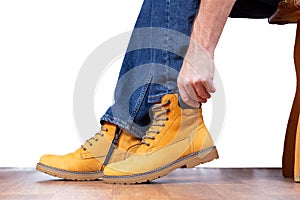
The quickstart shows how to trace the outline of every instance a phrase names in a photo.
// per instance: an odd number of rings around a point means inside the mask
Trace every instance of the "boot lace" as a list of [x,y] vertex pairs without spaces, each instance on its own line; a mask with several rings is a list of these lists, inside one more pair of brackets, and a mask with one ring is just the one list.
[[[149,139],[152,140],[155,140],[155,136],[159,134],[161,129],[161,128],[165,126],[165,122],[169,120],[167,116],[167,113],[171,110],[168,108],[164,108],[164,106],[170,104],[170,100],[168,100],[163,103],[159,104],[155,104],[152,108],[154,115],[152,123],[149,129],[146,133],[145,136],[143,136],[140,144],[144,144],[148,146],[150,146],[150,143],[146,141]],[[155,127],[160,127],[157,129],[153,128]]]
[[81,145],[81,146],[84,151],[87,150],[87,146],[85,145],[93,146],[92,140],[93,141],[98,142],[98,140],[99,140],[97,136],[99,136],[104,137],[104,133],[102,132],[106,132],[109,130],[103,126],[101,126],[101,128],[100,132],[96,133],[94,136],[87,140],[86,140],[85,144]]

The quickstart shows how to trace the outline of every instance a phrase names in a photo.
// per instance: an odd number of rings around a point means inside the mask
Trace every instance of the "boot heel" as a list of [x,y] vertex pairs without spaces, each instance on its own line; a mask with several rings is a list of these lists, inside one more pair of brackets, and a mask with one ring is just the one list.
[[200,164],[203,164],[219,158],[219,156],[216,148],[214,148],[209,152],[207,152],[201,153],[192,157],[189,159],[187,161],[185,165],[186,168],[192,168]]

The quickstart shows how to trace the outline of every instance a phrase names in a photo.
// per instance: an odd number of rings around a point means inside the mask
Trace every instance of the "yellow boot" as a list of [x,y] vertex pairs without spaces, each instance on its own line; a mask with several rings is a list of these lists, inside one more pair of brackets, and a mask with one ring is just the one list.
[[136,183],[147,182],[166,175],[177,168],[184,167],[191,168],[197,165],[211,161],[218,158],[218,154],[211,137],[203,121],[201,109],[183,109],[179,107],[177,94],[168,94],[163,97],[161,103],[154,105],[152,109],[154,117],[152,124],[140,143],[132,147],[132,149],[136,148],[135,153],[128,158],[122,161],[112,163],[106,166],[104,170],[104,182],[109,183],[121,183],[125,184],[130,183]]
[[125,159],[128,153],[127,151],[129,147],[140,142],[140,140],[130,135],[126,131],[122,131],[115,125],[106,123],[101,127],[101,131],[94,136],[88,140],[78,149],[74,152],[66,155],[43,155],[40,159],[39,163],[37,164],[36,169],[47,174],[68,180],[94,180],[103,177],[103,169],[106,164],[113,162],[119,161]]

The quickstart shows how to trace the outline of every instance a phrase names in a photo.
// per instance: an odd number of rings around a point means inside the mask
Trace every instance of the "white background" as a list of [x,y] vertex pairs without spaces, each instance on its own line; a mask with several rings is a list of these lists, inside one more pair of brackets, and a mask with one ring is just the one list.
[[[143,0],[114,0],[104,1],[54,0],[50,1],[32,0],[23,1],[19,0],[0,1],[0,141],[0,167],[34,167],[40,156],[45,153],[63,154],[74,150],[80,146],[81,142],[76,130],[73,118],[73,93],[75,81],[82,64],[91,52],[103,42],[118,34],[132,29]],[[215,61],[224,84],[226,97],[226,119],[220,138],[217,143],[221,159],[205,165],[213,167],[280,167],[286,125],[294,94],[296,82],[293,63],[293,47],[296,25],[290,25],[282,26],[268,25],[267,20],[229,19],[216,52]],[[105,77],[100,83],[95,99],[95,111],[98,119],[112,102],[112,94],[120,65],[122,60],[118,60],[107,73]],[[207,124],[210,125],[210,103],[204,106]]]

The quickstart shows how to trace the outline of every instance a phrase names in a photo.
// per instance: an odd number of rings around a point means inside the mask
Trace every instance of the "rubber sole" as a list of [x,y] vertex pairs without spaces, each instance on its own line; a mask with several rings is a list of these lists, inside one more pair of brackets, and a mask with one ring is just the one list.
[[64,170],[56,168],[47,165],[41,164],[43,163],[38,163],[36,167],[36,170],[47,174],[53,176],[67,180],[78,181],[89,181],[96,180],[103,177],[103,171],[87,172],[79,172]]
[[192,168],[200,164],[203,164],[219,158],[219,156],[216,147],[211,147],[192,154],[190,154],[175,161],[159,168],[151,171],[139,174],[130,175],[126,176],[106,176],[104,175],[103,179],[104,183],[117,184],[133,184],[149,182],[158,178],[160,178],[168,174],[172,171],[178,168]]

